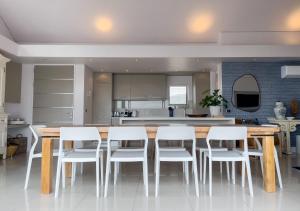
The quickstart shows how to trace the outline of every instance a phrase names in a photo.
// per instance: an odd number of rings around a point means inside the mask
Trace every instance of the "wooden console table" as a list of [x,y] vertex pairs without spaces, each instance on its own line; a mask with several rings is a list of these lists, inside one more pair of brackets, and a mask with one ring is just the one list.
[[[297,128],[295,127],[298,125],[300,125],[300,120],[298,119],[291,120],[283,119],[285,120],[280,120],[273,118],[267,118],[270,123],[279,125],[281,130],[280,145],[280,155],[283,151],[283,153],[288,154],[292,154],[291,149],[291,143],[290,134],[291,132],[295,132]],[[285,150],[282,150],[283,147],[281,146],[284,144],[286,145]],[[286,141],[284,141],[285,139],[286,136]]]

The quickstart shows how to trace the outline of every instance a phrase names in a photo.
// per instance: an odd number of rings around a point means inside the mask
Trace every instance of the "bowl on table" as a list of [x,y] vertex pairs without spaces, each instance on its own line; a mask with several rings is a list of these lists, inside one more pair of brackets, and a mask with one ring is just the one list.
[[287,120],[291,120],[295,119],[295,117],[286,117]]

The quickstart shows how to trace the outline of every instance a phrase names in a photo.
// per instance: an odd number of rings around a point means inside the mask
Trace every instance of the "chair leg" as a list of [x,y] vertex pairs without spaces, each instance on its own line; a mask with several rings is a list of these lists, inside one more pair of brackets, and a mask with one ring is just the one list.
[[144,182],[145,192],[146,197],[148,197],[148,169],[147,160],[144,160],[143,165],[143,175],[144,179],[143,177]]
[[118,173],[117,175],[118,172],[117,167],[118,169],[117,165],[118,167],[118,162],[114,162],[114,185],[116,185],[117,179]]
[[280,188],[283,188],[282,181],[281,173],[280,168],[278,157],[277,151],[275,145],[274,147],[274,157],[275,161],[276,169],[278,180],[278,181]]
[[160,163],[159,158],[156,158],[156,173],[155,188],[155,197],[156,197],[158,196],[159,186],[160,169]]
[[226,162],[227,176],[228,181],[230,182],[230,174],[229,163],[227,160]]
[[202,172],[202,168],[203,162],[202,164],[203,160],[202,162],[203,156],[202,150],[199,150],[199,173],[200,181],[202,181],[202,177],[203,177]]
[[104,177],[103,173],[104,175],[103,170],[103,153],[101,153],[100,158],[100,168],[101,182],[101,186],[103,186],[104,182],[104,178],[102,177]]
[[29,179],[31,170],[32,162],[32,158],[33,160],[32,155],[30,155],[28,161],[27,169],[25,182],[24,189],[26,190],[28,187]]
[[202,158],[204,159],[203,168],[203,184],[207,183],[206,182],[206,165],[207,167],[206,163],[207,157],[205,156]]
[[107,160],[106,171],[105,186],[104,193],[104,197],[107,197],[108,186],[109,180],[110,170],[111,166],[110,168],[111,163],[109,159]]
[[121,163],[119,162],[117,162],[117,175],[119,175],[120,171],[120,167]]
[[58,196],[59,186],[60,182],[60,178],[61,168],[62,163],[59,158],[58,162],[56,176],[55,192],[55,198],[59,197]]
[[260,163],[262,175],[264,177],[263,164],[263,158],[264,157],[260,156]]
[[246,186],[245,185],[245,161],[242,161],[242,177],[241,175],[242,183],[242,187]]
[[222,162],[223,164],[222,160],[219,164],[220,164],[220,174],[222,177]]
[[194,158],[192,162],[193,168],[194,166],[194,172],[193,170],[195,183],[196,196],[199,197],[199,191],[198,176],[197,167],[196,156],[194,156]]
[[185,162],[182,162],[182,171],[185,176]]
[[66,181],[65,168],[65,164],[63,161],[62,166],[62,187],[65,188]]
[[77,163],[73,162],[72,165],[72,169],[71,182],[71,186],[73,186],[75,182],[76,173],[76,169]]
[[97,159],[96,162],[96,196],[99,197],[99,185],[100,187],[99,180],[99,159]]
[[212,161],[210,157],[209,160],[209,195],[212,196]]
[[247,173],[248,179],[249,191],[251,196],[253,197],[253,190],[252,179],[251,170],[249,158],[247,158],[246,163]]
[[185,162],[184,166],[185,164],[185,174],[186,184],[189,184],[189,162],[185,161],[184,164]]
[[80,172],[82,176],[83,174],[83,162],[81,162],[81,167]]
[[235,183],[235,161],[233,161],[232,164],[232,179],[234,185]]

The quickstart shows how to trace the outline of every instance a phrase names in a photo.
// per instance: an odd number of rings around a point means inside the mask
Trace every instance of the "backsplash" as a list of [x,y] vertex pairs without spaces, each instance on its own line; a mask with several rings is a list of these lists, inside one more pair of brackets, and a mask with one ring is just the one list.
[[[223,96],[229,101],[228,106],[231,111],[230,113],[225,113],[224,115],[229,117],[244,118],[257,118],[262,123],[267,123],[267,117],[273,117],[274,115],[273,109],[276,101],[283,101],[287,109],[287,116],[290,116],[290,101],[295,97],[300,105],[300,79],[281,79],[281,66],[288,65],[300,65],[300,62],[249,62],[245,63],[243,62],[239,63],[233,62],[224,62],[222,65],[222,82]],[[260,109],[255,112],[247,112],[234,108],[231,102],[232,96],[232,86],[235,80],[242,75],[250,73],[255,76],[258,82],[260,88],[261,94],[261,102]],[[292,145],[294,145],[294,138],[292,138]],[[297,117],[300,118],[300,112]],[[300,133],[299,129],[296,133]]]

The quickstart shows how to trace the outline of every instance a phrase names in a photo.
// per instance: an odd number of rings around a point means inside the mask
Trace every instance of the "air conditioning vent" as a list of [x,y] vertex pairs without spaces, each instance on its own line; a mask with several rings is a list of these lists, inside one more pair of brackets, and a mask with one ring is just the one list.
[[281,69],[281,78],[300,78],[300,66],[282,66]]

